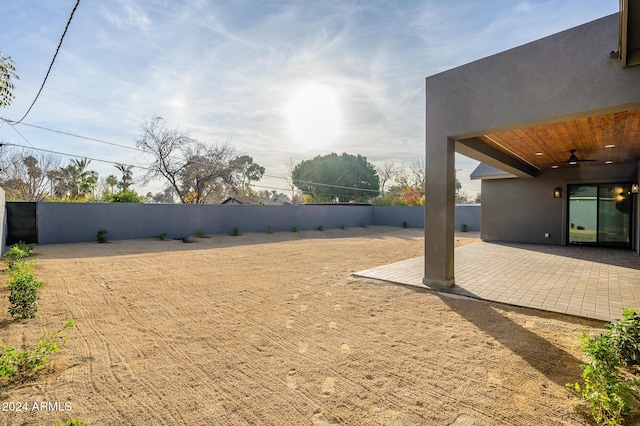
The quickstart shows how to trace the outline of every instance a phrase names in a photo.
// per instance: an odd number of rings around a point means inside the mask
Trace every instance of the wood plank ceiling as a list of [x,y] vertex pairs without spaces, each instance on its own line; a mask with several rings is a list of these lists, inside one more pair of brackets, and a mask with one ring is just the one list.
[[[640,161],[640,109],[601,115],[597,116],[485,135],[479,138],[486,143],[509,155],[519,158],[541,170],[556,168],[587,166],[599,166],[609,164],[631,163]],[[568,163],[572,150],[576,150],[575,155],[581,160],[596,160],[587,162],[581,161],[574,165]]]

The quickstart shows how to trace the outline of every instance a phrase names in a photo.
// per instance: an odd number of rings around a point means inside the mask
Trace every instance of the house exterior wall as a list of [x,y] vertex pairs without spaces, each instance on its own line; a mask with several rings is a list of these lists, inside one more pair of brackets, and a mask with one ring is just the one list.
[[[608,55],[618,47],[618,15],[614,14],[600,19],[472,63],[428,77],[426,81],[426,188],[425,225],[425,248],[425,284],[446,287],[454,284],[454,191],[455,173],[454,150],[494,167],[502,168],[507,163],[496,160],[496,154],[487,155],[456,141],[491,133],[613,112],[640,107],[640,94],[631,88],[638,87],[640,80],[640,67],[622,68],[620,61]],[[547,212],[551,210],[560,211],[551,200],[545,205],[536,205],[543,218],[537,221],[536,230],[541,220],[545,220],[545,228],[554,225],[558,219]],[[509,208],[523,209],[513,203],[489,207],[498,210]],[[512,231],[520,221],[515,220],[506,227]],[[524,167],[516,164],[514,169],[502,169],[511,173]],[[483,221],[491,220],[486,210],[482,212]],[[490,204],[496,200],[486,200],[483,192],[483,205]],[[527,238],[537,239],[532,230]]]
[[[579,167],[544,171],[534,179],[525,179],[517,178],[511,179],[483,180],[481,184],[482,200],[481,238],[486,241],[502,241],[560,245],[566,243],[567,221],[567,184],[630,182],[636,182],[638,178],[637,164],[610,165],[595,167]],[[562,188],[562,198],[553,198],[553,192],[556,187]],[[545,238],[545,233],[549,233],[549,238]]]

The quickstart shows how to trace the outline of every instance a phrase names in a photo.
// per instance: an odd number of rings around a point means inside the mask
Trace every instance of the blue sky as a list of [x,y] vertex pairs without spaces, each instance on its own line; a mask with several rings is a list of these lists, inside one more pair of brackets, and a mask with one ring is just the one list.
[[[265,167],[267,175],[258,185],[285,189],[286,161],[299,161],[332,152],[365,155],[375,165],[387,160],[407,165],[424,155],[424,81],[425,77],[617,12],[618,0],[479,1],[421,0],[350,0],[297,1],[273,0],[121,0],[99,1],[83,0],[79,5],[44,90],[24,123],[40,126],[123,145],[134,147],[143,119],[159,115],[171,125],[191,132],[193,138],[212,143],[230,140],[232,145]],[[44,77],[75,0],[19,1],[4,3],[0,51],[12,57],[21,79],[15,82],[15,101],[9,108],[0,110],[0,117],[17,120],[26,112]],[[21,125],[16,126],[22,137],[11,126],[0,124],[0,141],[135,165],[144,165],[144,157],[136,151]],[[458,155],[456,162],[465,191],[475,196],[480,184],[467,179],[477,163]],[[111,164],[93,161],[90,166],[104,177],[118,172]],[[146,188],[137,187],[138,192],[157,191],[164,185],[159,181]],[[136,169],[134,175],[139,177],[144,171]]]

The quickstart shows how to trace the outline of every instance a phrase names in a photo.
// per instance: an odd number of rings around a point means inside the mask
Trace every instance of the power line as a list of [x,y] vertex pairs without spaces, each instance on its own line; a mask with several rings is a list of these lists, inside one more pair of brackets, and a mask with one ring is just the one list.
[[[94,161],[112,164],[116,165],[124,163],[107,160],[100,159],[92,157],[81,155],[71,154],[58,151],[44,149],[31,146],[31,147],[23,145],[16,144],[10,143],[0,143],[0,146],[13,146],[31,150],[40,151],[60,155],[68,157],[79,157]],[[133,165],[129,164],[123,164],[126,166],[132,166],[130,167],[151,171],[152,169],[142,166]]]
[[20,133],[15,127],[13,124],[9,123],[8,123],[13,130],[32,147],[34,146],[27,140],[25,136]]
[[[143,152],[143,151],[135,147],[128,146],[111,142],[106,141],[97,139],[75,134],[69,132],[58,130],[36,125],[25,123],[20,123],[18,124],[52,132],[66,135],[78,138],[96,142],[127,149],[136,151]],[[12,127],[12,122],[7,121]]]
[[71,13],[62,35],[60,39],[54,55],[52,60],[50,64],[44,79],[36,96],[28,109],[20,120],[16,121],[12,121],[13,124],[18,124],[22,122],[26,117],[29,113],[35,104],[39,97],[44,87],[54,63],[61,47],[63,41],[71,22],[75,12],[78,6],[79,6],[80,0],[77,1]]
[[[7,143],[3,145],[10,145],[47,152],[70,157],[82,157],[95,161],[113,164],[121,164],[117,162],[88,157],[83,155],[78,155],[59,152],[35,147],[15,128],[14,124],[21,124],[30,127],[87,140],[127,149],[143,153],[145,153],[145,151],[136,147],[133,147],[97,139],[75,134],[68,132],[31,124],[27,123],[15,122],[5,119],[1,119],[10,125],[31,147]],[[348,187],[344,186],[328,184],[317,182],[298,180],[291,180],[294,182],[314,185],[355,191],[359,191],[379,193],[381,191],[372,189]],[[263,176],[269,177],[277,179],[290,180],[286,177],[264,174]],[[154,169],[140,166],[132,166],[140,169],[152,171]],[[332,195],[337,196],[340,194],[328,193],[316,193],[319,195]],[[202,165],[208,164],[201,162],[191,162],[191,164]]]
[[[138,148],[115,143],[75,134],[68,132],[31,124],[27,123],[15,123],[43,130],[87,140],[127,149],[143,153],[145,153],[144,150]],[[297,180],[293,180],[293,182],[302,183],[341,189],[370,192],[381,192],[378,190],[361,188],[357,188],[335,185],[309,181]],[[12,121],[4,119],[1,119],[8,123],[32,148],[44,151],[72,157],[81,157],[91,159],[91,158],[85,156],[59,153],[42,149],[36,148],[21,134],[16,130]],[[284,180],[290,180],[286,177],[264,174],[264,176]],[[98,161],[115,164],[119,164],[115,162],[106,160],[93,159],[93,160]],[[207,165],[206,163],[198,162],[193,162],[190,164],[203,165]],[[153,170],[151,169],[137,166],[133,166],[147,170]],[[325,193],[321,195],[337,195]]]

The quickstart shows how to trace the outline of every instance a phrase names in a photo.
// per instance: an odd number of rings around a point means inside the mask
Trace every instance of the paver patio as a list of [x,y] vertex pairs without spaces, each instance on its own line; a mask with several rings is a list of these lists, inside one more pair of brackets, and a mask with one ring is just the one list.
[[[553,246],[515,243],[494,243],[480,242],[455,249],[455,286],[446,290],[437,290],[479,299],[607,321],[621,317],[623,306],[640,307],[640,257],[633,250],[625,250],[575,246]],[[420,257],[355,273],[354,277],[369,278],[425,288],[430,288],[423,284],[424,258]]]

